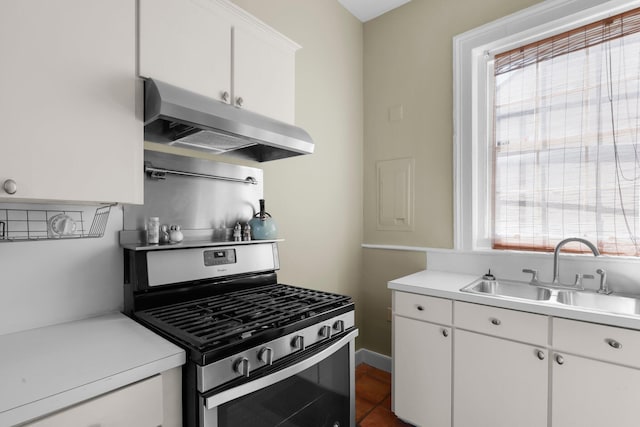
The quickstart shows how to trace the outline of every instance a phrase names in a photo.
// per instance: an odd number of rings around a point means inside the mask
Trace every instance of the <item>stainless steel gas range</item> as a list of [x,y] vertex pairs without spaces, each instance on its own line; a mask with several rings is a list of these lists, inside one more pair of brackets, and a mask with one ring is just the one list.
[[338,427],[355,426],[354,359],[354,340],[358,333],[354,318],[354,305],[349,297],[278,283],[276,272],[279,268],[278,247],[276,241],[251,241],[236,243],[227,242],[209,243],[190,242],[177,246],[125,247],[125,313],[185,349],[189,359],[183,370],[183,399],[184,425],[190,427],[275,427]]

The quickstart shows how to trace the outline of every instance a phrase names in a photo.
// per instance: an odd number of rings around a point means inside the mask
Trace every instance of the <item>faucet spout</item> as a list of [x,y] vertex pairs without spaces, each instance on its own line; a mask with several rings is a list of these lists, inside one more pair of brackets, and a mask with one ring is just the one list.
[[559,254],[562,247],[566,244],[572,242],[578,242],[583,244],[587,246],[592,251],[593,255],[597,257],[601,254],[596,247],[589,241],[585,239],[572,237],[573,238],[568,238],[561,241],[556,245],[554,252],[553,280],[552,283],[555,284],[559,284]]

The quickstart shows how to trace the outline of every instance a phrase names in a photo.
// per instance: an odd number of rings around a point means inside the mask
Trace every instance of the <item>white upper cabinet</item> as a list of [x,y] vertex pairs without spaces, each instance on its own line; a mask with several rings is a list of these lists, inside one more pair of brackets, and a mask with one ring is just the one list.
[[295,90],[295,52],[299,46],[231,3],[223,0],[140,0],[140,37],[139,76],[156,79],[272,118],[294,124]]
[[136,77],[136,6],[134,0],[57,0],[5,0],[0,3],[0,121],[3,130],[0,142],[0,201],[58,201],[143,203],[143,129],[141,120],[136,115],[136,94],[140,87]]
[[231,35],[232,27],[229,19],[225,19],[213,2],[205,0],[198,1],[170,0],[140,0],[139,24],[140,30],[139,74],[144,77],[149,77],[222,101],[224,92],[231,100]]
[[233,98],[235,105],[286,122],[293,124],[295,116],[295,56],[291,46],[272,34],[268,34],[263,28],[246,22],[237,22],[234,27],[233,35],[234,45],[233,55],[234,71]]

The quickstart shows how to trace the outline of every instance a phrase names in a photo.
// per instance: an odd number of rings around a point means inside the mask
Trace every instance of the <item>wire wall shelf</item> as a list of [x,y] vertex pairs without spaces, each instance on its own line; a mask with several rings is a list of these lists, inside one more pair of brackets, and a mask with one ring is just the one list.
[[90,224],[84,218],[91,213],[80,210],[38,209],[20,209],[0,208],[0,242],[36,241],[41,240],[92,238],[101,238],[104,234],[112,205],[97,207]]

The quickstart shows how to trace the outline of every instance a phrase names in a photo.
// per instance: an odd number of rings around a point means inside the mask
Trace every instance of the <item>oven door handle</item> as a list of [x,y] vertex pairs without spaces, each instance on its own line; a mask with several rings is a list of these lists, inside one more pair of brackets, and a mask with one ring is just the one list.
[[237,398],[269,386],[297,374],[329,357],[358,336],[358,330],[355,329],[344,336],[327,348],[309,357],[294,365],[289,366],[272,374],[259,378],[255,380],[224,391],[204,399],[205,408],[210,410]]

